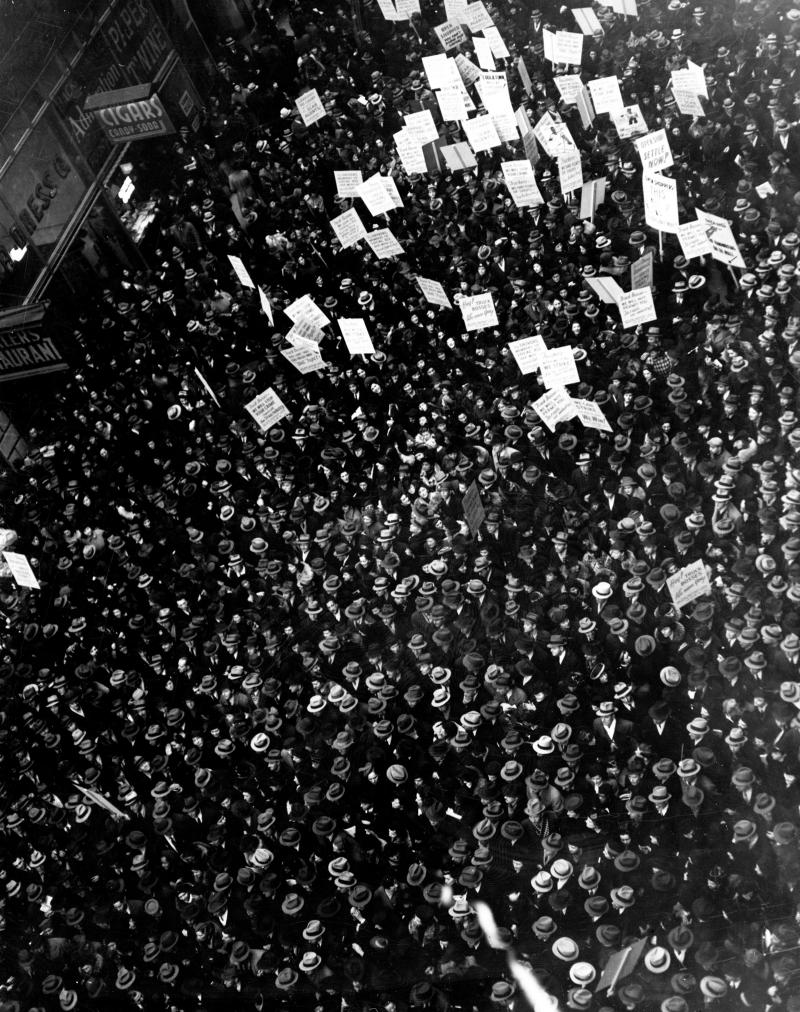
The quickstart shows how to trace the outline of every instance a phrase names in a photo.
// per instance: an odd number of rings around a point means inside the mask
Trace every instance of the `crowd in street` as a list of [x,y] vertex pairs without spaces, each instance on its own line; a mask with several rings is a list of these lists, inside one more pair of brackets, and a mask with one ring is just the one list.
[[[350,10],[296,0],[286,30],[260,4],[253,38],[219,40],[219,82],[197,134],[184,130],[163,142],[150,270],[123,272],[70,311],[82,361],[60,391],[23,464],[6,469],[3,522],[38,573],[39,591],[4,585],[1,876],[3,1012],[107,1010],[528,1010],[510,960],[529,968],[562,1010],[666,1012],[800,1010],[800,315],[798,299],[800,232],[800,11],[783,2],[639,2],[635,18],[596,6],[603,34],[586,37],[580,68],[545,61],[541,29],[578,31],[572,11],[553,3],[486,3],[510,55],[496,63],[533,124],[547,111],[565,124],[582,155],[584,179],[607,178],[606,198],[589,219],[560,191],[556,161],[542,151],[534,169],[544,203],[519,209],[505,188],[500,161],[524,157],[521,140],[478,154],[475,169],[407,174],[392,142],[406,114],[428,108],[447,143],[464,140],[457,123],[443,123],[421,59],[443,50],[432,28],[445,20],[443,5],[422,1],[420,14],[394,24],[368,4],[360,26]],[[729,220],[746,266],[729,270],[709,255],[686,260],[675,238],[645,225],[640,155],[603,114],[587,127],[553,82],[567,69],[587,80],[617,74],[626,103],[638,104],[650,130],[667,129],[683,221],[700,208]],[[551,432],[531,405],[545,392],[538,372],[523,375],[507,344],[536,334],[551,348],[572,345],[581,381],[569,393],[601,407],[611,432],[564,420]],[[379,261],[364,243],[342,250],[328,222],[354,205],[369,228],[380,225],[356,198],[338,196],[334,170],[391,175],[404,205],[387,216],[404,253]],[[625,288],[632,261],[653,250],[656,320],[629,329],[586,281],[613,277]],[[282,354],[292,322],[282,310],[307,294],[332,322],[319,345],[325,368],[302,375]],[[705,70],[704,117],[680,114],[668,82],[689,58]],[[677,609],[668,588],[669,577],[702,559],[712,591]],[[466,333],[456,297],[492,293],[499,325]],[[244,407],[272,387],[291,414],[264,432]],[[335,321],[363,318],[376,352],[350,356]],[[328,115],[307,128],[294,104],[304,89],[316,88]],[[471,527],[461,501],[474,483],[486,517]],[[453,305],[428,303],[416,277],[439,281]],[[628,945],[636,955],[609,987],[603,970]],[[265,297],[238,281],[227,255],[240,258]],[[484,902],[498,928],[488,935],[476,916]]]

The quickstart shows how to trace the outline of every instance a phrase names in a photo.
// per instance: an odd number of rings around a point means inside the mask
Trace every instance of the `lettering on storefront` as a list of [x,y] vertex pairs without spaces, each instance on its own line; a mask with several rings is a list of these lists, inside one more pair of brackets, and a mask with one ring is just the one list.
[[[47,210],[59,193],[59,179],[64,179],[71,173],[71,166],[60,153],[54,157],[50,167],[44,172],[26,200],[24,208],[15,208],[15,218],[20,223],[9,228],[9,236],[17,248],[24,248],[36,231],[38,224],[43,218]],[[14,266],[7,249],[0,243],[0,266],[11,271]]]
[[158,95],[154,95],[149,98],[106,107],[98,110],[97,115],[111,141],[125,141],[139,137],[164,135],[175,131],[171,121]]
[[168,52],[172,52],[172,46],[154,12],[146,0],[130,0],[122,5],[103,30],[110,47],[114,52],[120,65],[140,80],[153,77]]
[[62,370],[68,367],[51,338],[43,332],[43,319],[48,303],[44,302],[0,314],[0,382]]

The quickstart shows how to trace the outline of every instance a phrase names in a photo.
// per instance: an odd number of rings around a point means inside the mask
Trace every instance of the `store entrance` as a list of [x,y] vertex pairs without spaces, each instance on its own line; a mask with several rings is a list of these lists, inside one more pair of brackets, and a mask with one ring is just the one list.
[[75,293],[86,290],[87,286],[96,287],[123,269],[137,270],[144,266],[138,251],[114,212],[108,205],[106,194],[101,194],[89,212],[65,256],[59,270],[60,280]]

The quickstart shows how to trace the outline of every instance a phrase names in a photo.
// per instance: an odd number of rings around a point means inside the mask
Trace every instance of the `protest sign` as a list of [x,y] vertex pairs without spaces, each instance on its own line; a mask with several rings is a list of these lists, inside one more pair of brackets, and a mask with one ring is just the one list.
[[584,426],[598,429],[598,430],[611,432],[612,428],[600,406],[596,402],[582,399],[573,399],[573,404],[575,408],[577,416]]
[[586,7],[582,8],[573,8],[572,12],[576,20],[581,31],[584,35],[591,36],[597,34],[603,34],[603,29],[594,11],[591,7]]
[[603,78],[588,81],[588,86],[591,96],[594,109],[597,114],[615,112],[621,112],[624,107],[624,102],[620,91],[619,82],[616,76],[608,76]]
[[598,296],[604,304],[618,304],[620,298],[623,293],[618,283],[612,277],[588,277],[583,280]]
[[579,217],[583,219],[592,217],[596,209],[604,202],[607,184],[607,180],[604,176],[603,178],[588,181],[583,184],[581,190],[581,200],[579,212]]
[[561,193],[565,195],[581,188],[583,184],[582,163],[580,153],[576,150],[570,150],[559,154],[557,158]]
[[702,104],[696,94],[690,89],[673,87],[673,95],[675,99],[677,107],[682,114],[698,117],[702,117],[705,115]]
[[698,560],[679,570],[667,579],[667,586],[675,608],[681,608],[702,596],[712,594],[712,589],[706,568],[703,560]]
[[307,294],[295,300],[290,306],[284,309],[285,314],[295,323],[305,319],[314,324],[321,329],[329,325],[331,321],[324,313],[313,301],[310,295]]
[[491,293],[484,293],[473,297],[463,297],[460,302],[459,307],[462,313],[466,331],[473,331],[499,325],[493,300]]
[[449,86],[450,87],[439,89],[435,93],[443,121],[462,121],[468,119],[468,114],[460,88]]
[[556,387],[549,390],[532,404],[534,411],[551,432],[555,431],[556,426],[559,422],[568,420],[574,416],[576,412],[573,402],[566,390],[562,387]]
[[528,158],[501,163],[504,179],[509,192],[517,207],[536,206],[545,203],[536,182],[534,171]]
[[358,187],[362,184],[363,180],[362,172],[359,170],[334,170],[334,174],[337,191],[337,195],[343,197],[358,197]]
[[614,11],[627,17],[637,17],[638,15],[636,0],[599,0],[599,2],[606,6],[611,6]]
[[653,283],[653,269],[654,255],[652,250],[649,250],[633,263],[631,265],[631,289],[646,288],[652,287]]
[[623,329],[632,329],[640,324],[652,321],[657,317],[654,305],[652,292],[650,288],[641,288],[628,292],[621,292],[617,301],[620,312]]
[[679,221],[679,216],[677,200],[677,180],[662,176],[658,173],[649,173],[644,175],[642,179],[645,213],[645,220],[647,225],[659,231],[671,233],[677,232]]
[[376,173],[362,183],[358,190],[358,196],[362,199],[373,216],[394,210],[394,201],[387,191],[383,181],[383,177],[380,173]]
[[636,138],[634,142],[642,162],[643,170],[647,172],[655,172],[674,164],[673,158],[665,128],[650,133],[643,137]]
[[467,41],[467,36],[461,25],[453,22],[446,22],[435,27],[435,32],[443,48],[446,52],[457,47]]
[[474,152],[484,151],[502,145],[492,118],[487,114],[466,121],[462,124],[469,143]]
[[403,248],[389,228],[380,228],[366,234],[365,238],[373,252],[378,259],[385,259],[400,255],[404,252]]
[[421,14],[420,0],[395,0],[395,4],[399,18],[402,20],[410,20],[411,16],[415,14]]
[[595,990],[599,992],[613,986],[630,975],[636,967],[643,951],[650,943],[650,939],[646,937],[636,941],[623,949],[613,953],[604,968]]
[[18,586],[36,589],[40,589],[40,585],[31,567],[28,559],[24,554],[6,551],[3,551],[2,554],[5,561],[15,582]]
[[264,392],[258,395],[245,405],[245,409],[265,433],[270,430],[273,426],[283,418],[289,415],[289,410],[271,386]]
[[426,160],[421,146],[408,132],[404,127],[393,135],[396,149],[405,170],[409,175],[417,173],[423,174],[428,171]]
[[524,153],[533,167],[539,162],[540,156],[537,144],[533,131],[532,130],[522,135]]
[[358,214],[353,207],[329,221],[342,248],[347,249],[365,237],[366,230]]
[[477,163],[471,148],[467,142],[458,142],[455,144],[441,147],[441,153],[445,160],[447,166],[451,171],[460,170],[466,170],[476,167]]
[[553,62],[571,65],[580,65],[582,60],[583,41],[584,37],[582,33],[574,33],[563,31],[556,31],[553,41]]
[[418,144],[422,145],[438,139],[439,135],[430,109],[424,109],[418,112],[407,114],[404,117],[405,126],[409,134]]
[[708,237],[706,223],[696,220],[678,226],[677,235],[683,255],[689,260],[712,253],[712,245]]
[[729,266],[734,266],[744,269],[746,266],[730,225],[726,219],[699,209],[696,212],[697,219],[703,223],[711,248],[711,254],[713,258]]
[[254,288],[256,287],[252,279],[244,265],[242,260],[237,256],[228,254],[228,258],[231,265],[237,278],[242,285],[249,288]]
[[327,114],[316,89],[312,89],[298,96],[296,103],[297,108],[305,125],[309,127],[327,115]]
[[588,129],[592,124],[595,118],[595,112],[590,93],[586,87],[583,85],[577,93],[576,99],[582,125],[584,129]]
[[453,84],[451,73],[451,67],[455,67],[445,53],[428,56],[423,56],[422,59],[423,68],[428,80],[431,89],[435,89],[449,86]]
[[563,150],[568,149],[551,115],[545,112],[533,128],[534,136],[547,155],[554,158]]
[[527,95],[531,97],[533,93],[532,88],[532,82],[526,65],[522,56],[520,56],[517,61],[517,70],[523,85],[523,87]]
[[395,209],[404,207],[403,202],[393,178],[389,175],[380,177],[387,193],[392,201]]
[[446,21],[458,24],[467,24],[469,0],[444,0],[445,15]]
[[475,36],[472,41],[475,48],[475,54],[479,65],[483,70],[494,71],[496,66],[489,41],[484,38]]
[[325,335],[315,324],[306,319],[301,319],[294,324],[286,336],[286,340],[295,345],[300,342],[319,344],[323,339]]
[[620,139],[628,139],[648,132],[648,128],[639,104],[634,105],[626,106],[620,111],[611,111],[611,118]]
[[489,43],[495,58],[500,59],[508,59],[510,54],[500,33],[495,26],[484,28],[483,34]]
[[467,490],[462,500],[462,507],[465,519],[470,530],[473,535],[477,533],[485,518],[485,510],[483,506],[477,482],[473,481]]
[[281,353],[301,374],[305,374],[322,369],[326,365],[321,357],[318,345],[303,341],[287,349],[281,349]]
[[755,191],[761,199],[765,199],[769,196],[773,195],[777,192],[768,180],[763,183],[755,186]]
[[476,0],[476,2],[470,3],[466,10],[467,19],[466,24],[470,31],[474,34],[484,30],[493,26],[493,20],[482,0]]
[[532,337],[523,338],[515,341],[509,342],[508,346],[523,376],[534,372],[538,369],[541,355],[547,351],[546,345],[541,337],[537,335]]
[[365,322],[362,318],[339,318],[337,322],[350,355],[363,354],[361,355],[374,354],[375,350]]
[[259,285],[258,289],[261,308],[267,317],[270,325],[274,326],[274,318],[270,302],[266,294]]
[[564,387],[580,381],[572,347],[564,346],[553,349],[547,350],[540,355],[539,364],[542,379],[546,388]]
[[553,81],[559,91],[562,101],[566,104],[576,104],[578,99],[578,94],[583,86],[580,75],[574,74],[564,74],[553,77]]
[[687,74],[690,75],[688,79],[691,83],[695,93],[707,99],[708,95],[707,84],[703,68],[689,59],[687,62]]
[[221,405],[213,389],[208,382],[199,369],[195,365],[194,371],[201,384],[218,407]]
[[554,48],[555,38],[555,34],[547,29],[542,29],[542,38],[545,60],[551,62],[555,62]]
[[481,76],[481,71],[463,54],[458,54],[455,58],[455,63],[464,84],[468,87],[474,84]]
[[452,308],[452,304],[440,282],[417,275],[416,280],[425,298],[429,303],[443,307]]
[[396,22],[401,20],[394,5],[394,0],[377,0],[380,9],[387,21]]

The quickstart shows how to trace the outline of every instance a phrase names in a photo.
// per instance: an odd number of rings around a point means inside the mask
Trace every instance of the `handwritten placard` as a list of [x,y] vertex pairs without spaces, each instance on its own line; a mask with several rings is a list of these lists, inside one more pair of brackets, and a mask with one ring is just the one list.
[[305,125],[309,127],[327,115],[325,108],[316,89],[312,89],[298,96],[296,103],[297,108]]
[[501,141],[492,118],[487,114],[466,121],[462,124],[471,148],[476,152],[488,150],[501,145]]
[[361,170],[334,170],[335,182],[338,196],[347,198],[358,196],[358,188],[363,182],[363,176]]
[[575,407],[577,416],[584,426],[594,428],[603,431],[612,432],[612,427],[601,408],[596,402],[582,399],[573,399],[573,403]]
[[381,228],[368,233],[365,236],[367,242],[375,255],[379,259],[386,259],[401,255],[404,251],[402,246],[389,228]]
[[559,422],[568,420],[575,416],[576,410],[572,399],[563,387],[557,387],[549,390],[532,404],[534,411],[551,432],[555,431],[556,426]]
[[245,405],[245,409],[260,427],[264,431],[268,431],[283,418],[289,415],[289,410],[277,394],[274,389],[270,387]]
[[642,182],[645,212],[645,220],[648,226],[663,232],[672,233],[677,231],[679,223],[679,214],[677,200],[677,181],[668,177],[663,176],[658,173],[648,173],[643,176]]
[[285,314],[295,323],[299,322],[302,319],[307,319],[321,329],[326,326],[330,325],[331,321],[319,307],[315,304],[310,295],[306,294],[296,300],[289,306],[284,309]]
[[702,596],[711,595],[712,590],[707,570],[702,560],[697,560],[679,570],[667,579],[667,586],[675,608],[681,608]]
[[501,163],[504,179],[509,192],[517,207],[536,206],[545,202],[537,185],[533,168],[528,158]]
[[358,214],[354,208],[350,209],[331,220],[330,223],[342,248],[348,248],[364,238],[366,234],[366,230]]
[[384,177],[380,173],[376,173],[368,179],[364,181],[358,189],[358,196],[362,199],[373,216],[394,210],[394,201],[387,191],[383,181]]
[[562,194],[568,194],[575,190],[581,189],[583,184],[582,163],[580,153],[575,149],[558,154],[558,165],[560,186]]
[[711,254],[713,258],[729,266],[734,266],[744,269],[746,265],[729,223],[726,219],[699,209],[696,212],[697,219],[703,223],[711,248]]
[[583,43],[584,37],[582,33],[574,33],[563,31],[556,31],[553,40],[553,62],[579,66],[582,61]]
[[459,307],[462,313],[466,331],[474,331],[498,325],[498,318],[491,293],[484,293],[471,297],[463,297],[460,302]]
[[679,225],[677,235],[684,257],[689,260],[711,254],[712,248],[705,223],[698,220]]
[[591,94],[593,106],[597,114],[621,111],[624,107],[624,102],[622,97],[618,80],[616,76],[609,76],[604,78],[595,79],[588,82],[588,87]]
[[549,349],[540,355],[539,362],[542,379],[546,388],[564,387],[580,381],[578,372],[572,348],[568,345],[553,349]]
[[302,374],[323,369],[326,365],[321,357],[318,345],[303,341],[287,349],[281,349],[281,354],[288,361]]
[[649,322],[656,319],[656,315],[651,288],[641,288],[628,292],[622,292],[619,297],[618,302],[623,328],[628,329],[633,328],[643,323]]
[[24,554],[6,551],[1,552],[4,559],[7,564],[12,577],[18,586],[34,589],[40,589],[40,585],[27,557]]
[[369,355],[374,354],[375,350],[365,322],[362,318],[339,318],[337,322],[350,355]]
[[443,307],[452,308],[452,304],[440,282],[435,280],[422,277],[418,275],[416,280],[425,298],[429,303]]
[[524,338],[509,342],[508,346],[519,368],[522,375],[528,375],[538,370],[541,357],[547,350],[544,340],[538,335]]
[[650,172],[655,172],[673,165],[674,161],[665,129],[660,129],[650,133],[643,137],[636,138],[634,142],[642,162],[643,170]]
[[467,35],[460,23],[446,22],[435,27],[435,32],[443,48],[446,52],[459,46],[467,41]]
[[425,109],[414,113],[406,114],[404,118],[405,122],[405,126],[411,136],[418,144],[422,145],[438,139],[438,132],[430,110]]
[[228,254],[228,258],[232,268],[238,280],[245,287],[252,288],[256,287],[243,262],[238,256]]

